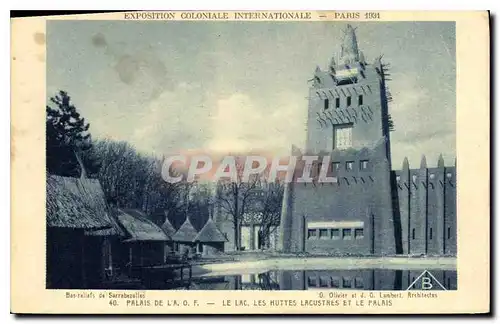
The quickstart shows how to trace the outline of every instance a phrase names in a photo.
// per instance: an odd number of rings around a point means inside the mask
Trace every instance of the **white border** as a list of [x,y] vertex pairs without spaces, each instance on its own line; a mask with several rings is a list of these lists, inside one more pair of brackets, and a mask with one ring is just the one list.
[[[246,4],[237,4],[233,1],[208,2],[199,0],[184,0],[176,3],[168,2],[168,9],[201,10],[215,10],[219,9],[232,10],[256,10],[260,9],[265,10],[281,9],[294,10],[320,9],[355,10],[365,9],[384,10],[473,10],[489,9],[494,13],[498,13],[499,1],[487,0],[464,1],[448,0],[443,1],[427,0],[421,0],[417,2],[372,1],[362,0],[346,2],[318,1],[313,0],[303,1],[296,4],[283,1],[271,3],[267,0],[254,0]],[[8,107],[10,106],[10,68],[9,64],[10,58],[10,26],[8,10],[2,10],[3,18],[1,26],[0,39],[2,46],[1,74],[2,84],[1,88],[4,105],[0,112],[0,132],[1,172],[0,179],[2,183],[0,197],[3,211],[2,215],[3,229],[8,232],[3,234],[4,240],[2,247],[2,259],[7,261],[10,251],[10,155],[10,115]],[[0,5],[3,9],[14,9],[75,10],[92,8],[92,10],[129,9],[159,9],[165,6],[165,1],[144,0],[132,2],[117,1],[87,0],[83,2],[57,0],[47,1],[23,0],[21,1],[3,1]],[[4,309],[2,323],[12,323],[16,318],[10,314],[10,289],[4,289],[10,286],[10,267],[2,266],[2,277],[5,282],[1,301]],[[81,320],[85,322],[103,321],[122,321],[122,318],[106,318],[98,319],[94,318]],[[493,92],[500,93],[498,83],[493,81],[495,88]],[[500,202],[500,193],[496,192],[494,199]],[[497,112],[495,120],[497,126],[500,118]],[[499,223],[497,219],[495,230],[499,233]],[[369,320],[385,320],[385,318],[377,317]],[[183,321],[196,321],[199,319],[191,318]],[[498,280],[495,280],[497,292],[499,287]],[[498,41],[498,32],[496,32],[494,41]],[[168,318],[169,322],[176,322],[176,319]],[[205,317],[204,320],[221,320]],[[426,318],[426,323],[435,319]],[[498,51],[493,59],[498,59]],[[51,321],[52,317],[43,319]],[[71,318],[64,318],[63,322]],[[496,251],[498,257],[498,245]],[[241,316],[238,320],[244,320]],[[144,317],[138,320],[144,321]],[[303,317],[296,320],[304,320]],[[496,76],[492,70],[495,80]],[[496,107],[495,102],[492,107]],[[494,147],[499,150],[499,146]],[[475,320],[471,318],[467,320]]]

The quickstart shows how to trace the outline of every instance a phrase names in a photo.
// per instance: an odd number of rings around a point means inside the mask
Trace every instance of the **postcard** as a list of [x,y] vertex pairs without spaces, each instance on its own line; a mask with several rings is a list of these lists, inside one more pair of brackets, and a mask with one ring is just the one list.
[[445,314],[490,312],[490,211],[489,12],[265,11],[141,11],[12,18],[11,195],[11,313],[51,314]]

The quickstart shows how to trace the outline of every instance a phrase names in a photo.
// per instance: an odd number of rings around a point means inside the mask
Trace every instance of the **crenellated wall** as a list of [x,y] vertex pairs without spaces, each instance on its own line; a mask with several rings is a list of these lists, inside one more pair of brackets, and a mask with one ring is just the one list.
[[[326,184],[314,183],[291,183],[286,187],[282,214],[281,227],[282,244],[279,249],[291,252],[307,252],[315,254],[385,255],[392,254],[427,255],[456,255],[457,248],[456,195],[456,167],[444,167],[444,158],[440,157],[437,167],[431,168],[427,166],[426,158],[422,157],[419,169],[411,169],[407,159],[403,161],[402,170],[390,171],[387,161],[383,157],[383,143],[379,143],[375,148],[331,153],[331,161],[340,165],[339,169],[329,176],[336,176],[339,182]],[[350,229],[351,237],[344,237],[341,232],[343,223]],[[356,228],[362,228],[362,237],[356,237],[355,232]],[[366,169],[359,168],[360,161],[368,161]],[[351,161],[354,166],[352,170],[347,169],[345,164]],[[332,231],[336,231],[340,236],[334,236]]]
[[411,169],[407,159],[405,159],[401,170],[393,171],[394,192],[397,192],[397,201],[395,214],[399,215],[401,227],[401,235],[400,242],[403,254],[418,255],[422,254],[435,255],[455,255],[457,250],[456,243],[457,232],[456,211],[456,166],[445,168],[443,159],[440,155],[437,167],[433,168],[428,167],[424,155],[418,169]]

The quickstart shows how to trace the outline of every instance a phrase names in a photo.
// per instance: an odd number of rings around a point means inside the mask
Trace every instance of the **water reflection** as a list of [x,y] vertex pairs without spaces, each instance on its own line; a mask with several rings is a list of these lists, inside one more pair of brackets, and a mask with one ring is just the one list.
[[271,271],[263,273],[213,277],[208,277],[193,279],[189,289],[206,290],[297,290],[330,289],[377,290],[405,290],[409,289],[416,290],[457,290],[457,271],[447,270],[406,270],[362,269],[360,270],[315,270]]

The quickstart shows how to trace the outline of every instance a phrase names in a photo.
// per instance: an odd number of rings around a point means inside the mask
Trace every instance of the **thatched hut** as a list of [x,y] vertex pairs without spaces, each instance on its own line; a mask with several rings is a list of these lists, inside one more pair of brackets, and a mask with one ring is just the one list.
[[210,255],[214,255],[219,254],[224,252],[224,245],[227,240],[226,238],[218,228],[212,218],[209,218],[204,226],[197,235],[194,240],[197,245],[198,253],[199,253],[205,256]]
[[107,236],[120,234],[114,226],[107,207],[103,191],[98,180],[92,179],[64,177],[52,175],[48,175],[46,179],[46,242],[47,246],[46,263],[47,270],[46,279],[47,288],[85,288],[98,286],[104,275],[105,259],[102,253],[102,236],[90,236],[85,234],[98,231]]
[[108,207],[108,213],[112,226],[110,229],[90,230],[86,230],[85,234],[88,242],[94,242],[95,245],[101,245],[103,261],[104,281],[113,281],[116,277],[120,275],[123,270],[123,265],[120,260],[118,252],[121,249],[122,241],[126,235],[125,231],[120,225],[117,220],[114,209]]
[[[171,238],[175,235],[176,231],[176,230],[170,221],[168,217],[168,212],[165,212],[165,220],[161,227],[164,232]],[[167,255],[172,252],[174,251],[173,241],[167,241],[165,245],[165,260],[167,259]]]
[[128,266],[147,266],[163,264],[165,260],[165,243],[171,241],[171,238],[158,226],[146,217],[144,213],[138,210],[130,209],[117,209],[115,216],[127,235],[123,241],[125,248],[121,250],[121,259],[124,264]]
[[195,241],[194,240],[198,233],[191,223],[188,215],[185,221],[172,237],[172,239],[174,242],[174,247],[175,251],[179,252],[184,255],[185,254],[193,254],[196,249]]

